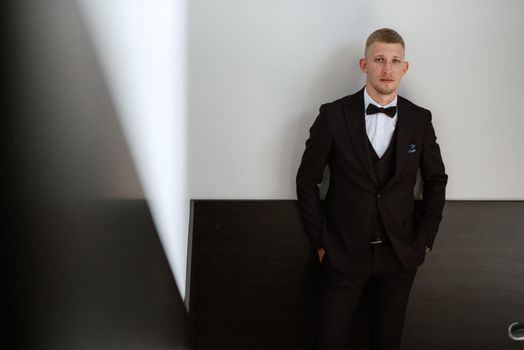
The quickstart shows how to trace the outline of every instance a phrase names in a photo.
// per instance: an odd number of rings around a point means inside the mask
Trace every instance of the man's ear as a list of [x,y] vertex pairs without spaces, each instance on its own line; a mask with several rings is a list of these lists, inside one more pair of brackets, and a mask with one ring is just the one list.
[[403,74],[404,74],[408,71],[409,67],[409,63],[408,61],[404,61],[403,64]]
[[359,61],[359,66],[362,72],[367,73],[367,62],[365,58],[361,58]]

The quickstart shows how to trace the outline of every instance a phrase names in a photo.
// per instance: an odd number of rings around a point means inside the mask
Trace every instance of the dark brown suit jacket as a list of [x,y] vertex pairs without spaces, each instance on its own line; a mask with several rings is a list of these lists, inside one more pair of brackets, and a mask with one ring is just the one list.
[[[395,175],[381,188],[378,183],[368,151],[368,141],[365,126],[363,89],[354,94],[321,106],[319,115],[310,129],[310,134],[296,178],[298,205],[305,229],[314,249],[324,247],[331,263],[340,270],[348,272],[360,272],[369,267],[369,233],[373,226],[371,218],[377,207],[387,234],[396,253],[406,268],[415,270],[424,260],[426,246],[432,248],[442,216],[447,178],[431,120],[431,112],[399,96],[397,105],[398,111],[398,121],[396,126]],[[318,184],[321,182],[326,164],[330,171],[329,187],[324,201],[320,201]],[[415,202],[414,189],[419,168],[423,182],[423,200]]]

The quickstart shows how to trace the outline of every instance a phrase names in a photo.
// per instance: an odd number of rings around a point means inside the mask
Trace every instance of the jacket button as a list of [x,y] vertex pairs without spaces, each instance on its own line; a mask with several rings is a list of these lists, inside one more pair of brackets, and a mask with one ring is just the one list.
[[381,198],[381,194],[377,194],[377,198]]

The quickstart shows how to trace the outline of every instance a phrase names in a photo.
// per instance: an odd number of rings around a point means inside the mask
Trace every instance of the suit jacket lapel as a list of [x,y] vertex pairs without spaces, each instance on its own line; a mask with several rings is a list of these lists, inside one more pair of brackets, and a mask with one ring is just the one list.
[[404,100],[399,96],[397,104],[398,118],[396,129],[395,161],[395,172],[393,176],[384,187],[387,187],[389,183],[393,182],[400,174],[407,159],[409,146],[411,139],[411,126],[415,124],[411,120],[413,117]]
[[347,130],[356,153],[364,169],[376,185],[378,185],[378,181],[375,174],[368,149],[368,139],[365,126],[364,111],[364,100],[363,93],[364,89],[351,96],[351,97],[347,104],[345,104],[344,109]]

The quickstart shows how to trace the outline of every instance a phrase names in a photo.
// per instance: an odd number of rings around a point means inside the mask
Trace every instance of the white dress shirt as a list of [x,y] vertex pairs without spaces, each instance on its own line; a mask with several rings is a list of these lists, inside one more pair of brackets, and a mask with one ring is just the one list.
[[394,117],[392,118],[383,113],[379,113],[370,115],[366,115],[365,111],[370,103],[380,107],[386,108],[398,105],[397,104],[397,97],[392,101],[386,105],[381,105],[370,97],[365,88],[364,90],[364,109],[366,129],[367,135],[373,147],[379,158],[383,156],[390,144],[398,119],[398,110]]

